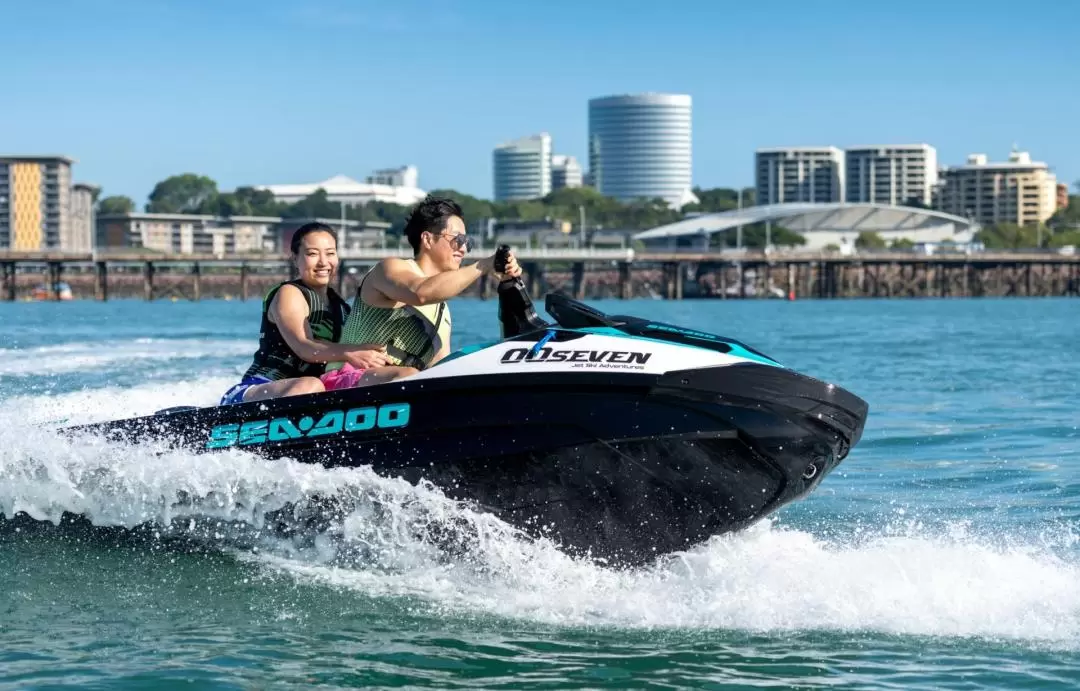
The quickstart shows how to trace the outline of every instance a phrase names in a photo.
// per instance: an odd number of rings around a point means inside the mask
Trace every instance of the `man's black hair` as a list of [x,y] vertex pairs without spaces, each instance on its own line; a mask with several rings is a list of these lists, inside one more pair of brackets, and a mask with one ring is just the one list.
[[452,199],[433,197],[429,196],[414,207],[404,229],[404,233],[414,251],[414,256],[419,254],[421,243],[421,234],[426,231],[437,234],[445,229],[450,218],[456,215],[464,221],[464,216],[460,205]]
[[330,226],[324,223],[318,222],[310,222],[297,229],[292,236],[291,241],[291,250],[294,255],[299,253],[302,240],[306,235],[316,232],[324,232],[330,234],[334,239],[336,245],[338,240],[335,230]]

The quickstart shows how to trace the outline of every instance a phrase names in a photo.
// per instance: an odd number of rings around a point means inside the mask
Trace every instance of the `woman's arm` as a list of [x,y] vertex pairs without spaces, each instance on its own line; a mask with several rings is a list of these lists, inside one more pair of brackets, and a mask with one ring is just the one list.
[[308,323],[309,309],[303,295],[299,289],[291,285],[284,285],[273,298],[269,311],[270,320],[276,324],[289,348],[300,358],[311,363],[322,363],[346,361],[356,366],[372,367],[385,365],[384,346],[376,344],[343,344],[331,343],[314,339]]

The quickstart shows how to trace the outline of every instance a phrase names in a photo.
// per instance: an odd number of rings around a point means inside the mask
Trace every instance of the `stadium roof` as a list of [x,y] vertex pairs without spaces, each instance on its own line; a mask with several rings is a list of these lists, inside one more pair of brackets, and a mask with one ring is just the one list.
[[636,234],[633,239],[644,240],[714,234],[739,226],[767,222],[804,234],[818,230],[857,232],[867,231],[878,232],[914,231],[952,224],[956,232],[976,230],[975,224],[970,219],[928,209],[868,203],[839,203],[788,203],[749,207],[738,210],[698,215]]

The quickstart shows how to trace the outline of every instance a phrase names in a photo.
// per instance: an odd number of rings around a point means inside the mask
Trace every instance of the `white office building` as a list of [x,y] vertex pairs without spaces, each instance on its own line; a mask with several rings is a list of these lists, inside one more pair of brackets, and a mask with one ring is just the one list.
[[552,191],[565,188],[574,188],[581,187],[583,182],[583,171],[575,157],[566,155],[553,155],[551,163],[551,187]]
[[849,202],[877,203],[895,206],[909,206],[914,203],[929,208],[932,203],[934,187],[937,183],[937,153],[935,148],[927,144],[883,145],[851,147],[845,149],[845,199]]
[[821,147],[779,147],[757,149],[755,166],[757,205],[803,202],[820,203],[844,201],[844,152],[836,146]]
[[380,169],[375,171],[364,180],[366,184],[386,185],[394,187],[409,188],[415,189],[419,187],[418,180],[418,169],[416,166],[409,165],[396,168]]
[[552,172],[552,148],[551,137],[547,132],[502,143],[493,150],[493,167],[494,201],[529,200],[544,197],[551,192]]
[[675,209],[697,200],[692,191],[692,100],[689,95],[647,93],[596,98],[589,101],[589,180],[601,194],[627,202],[642,199],[662,198]]
[[79,252],[90,252],[94,247],[94,242],[96,227],[94,199],[100,188],[84,183],[77,183],[72,186],[71,199],[71,220],[68,226],[68,233],[61,236],[61,247],[64,251]]

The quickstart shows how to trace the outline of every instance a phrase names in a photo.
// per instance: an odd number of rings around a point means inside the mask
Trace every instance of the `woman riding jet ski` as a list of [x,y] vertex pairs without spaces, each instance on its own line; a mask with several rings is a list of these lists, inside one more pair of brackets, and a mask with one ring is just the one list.
[[223,395],[220,404],[224,405],[321,392],[326,389],[318,377],[325,372],[326,363],[341,360],[364,368],[381,366],[387,362],[380,346],[368,344],[345,345],[336,343],[350,307],[329,285],[338,265],[336,233],[323,223],[309,223],[296,230],[291,238],[291,255],[300,277],[276,286],[264,298],[261,320],[259,346],[252,363],[239,382]]

